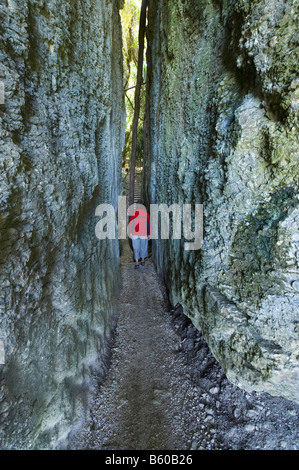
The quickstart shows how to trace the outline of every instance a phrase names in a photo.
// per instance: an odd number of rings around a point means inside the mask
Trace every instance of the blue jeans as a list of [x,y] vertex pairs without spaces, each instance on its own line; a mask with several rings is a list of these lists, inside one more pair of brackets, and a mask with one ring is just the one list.
[[139,260],[141,258],[146,258],[148,255],[148,239],[146,238],[142,238],[138,237],[132,239],[132,242],[134,254],[134,258],[135,260]]

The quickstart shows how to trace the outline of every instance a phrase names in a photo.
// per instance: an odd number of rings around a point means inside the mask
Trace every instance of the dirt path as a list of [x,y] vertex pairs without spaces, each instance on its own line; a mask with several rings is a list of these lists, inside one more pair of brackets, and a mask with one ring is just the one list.
[[93,419],[94,425],[85,442],[86,448],[134,450],[165,450],[190,449],[192,442],[191,436],[186,433],[188,427],[185,422],[188,417],[186,410],[188,403],[187,393],[191,387],[183,359],[180,355],[180,338],[175,334],[153,265],[149,260],[145,266],[135,270],[131,250],[126,242],[121,260],[121,274],[122,284],[120,296],[119,313],[111,366],[104,384],[101,389],[95,405]]

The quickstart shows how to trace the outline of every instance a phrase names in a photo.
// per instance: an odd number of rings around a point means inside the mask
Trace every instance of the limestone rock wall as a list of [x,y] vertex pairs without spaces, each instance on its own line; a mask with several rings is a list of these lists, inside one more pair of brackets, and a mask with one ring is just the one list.
[[94,370],[101,371],[115,305],[115,293],[118,286],[119,249],[117,241],[99,242],[95,235],[95,207],[102,202],[116,204],[121,182],[121,159],[125,122],[122,75],[122,47],[119,11],[122,2],[114,0],[87,0],[83,2],[68,0],[0,0],[1,23],[0,78],[5,90],[4,104],[0,104],[0,164],[1,170],[0,191],[0,232],[1,240],[0,263],[0,339],[5,355],[4,364],[0,365],[0,444],[3,449],[26,449],[64,447],[69,431],[80,424],[87,404],[89,379]]
[[147,99],[145,139],[145,169],[144,192],[148,203],[179,203],[204,204],[204,241],[201,251],[185,251],[180,240],[159,240],[153,243],[154,259],[168,286],[172,302],[182,304],[185,312],[203,333],[211,349],[232,382],[249,390],[264,391],[298,402],[298,330],[299,280],[298,135],[299,79],[297,74],[298,50],[296,43],[298,4],[295,0],[257,0],[250,2],[238,0],[172,0],[150,0]]

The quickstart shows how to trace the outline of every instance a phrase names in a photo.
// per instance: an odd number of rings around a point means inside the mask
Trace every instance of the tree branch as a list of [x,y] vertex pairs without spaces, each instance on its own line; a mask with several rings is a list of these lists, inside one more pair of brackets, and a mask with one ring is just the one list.
[[[135,89],[137,87],[135,86],[128,88],[124,90],[125,93],[130,90],[133,89]],[[146,82],[143,82],[141,85],[141,86],[146,85]]]

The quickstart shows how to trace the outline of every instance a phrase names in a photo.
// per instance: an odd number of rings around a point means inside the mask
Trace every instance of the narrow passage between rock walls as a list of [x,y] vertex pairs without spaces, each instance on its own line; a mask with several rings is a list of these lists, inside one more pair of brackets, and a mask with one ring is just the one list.
[[86,450],[211,450],[296,449],[298,440],[297,427],[298,406],[287,400],[265,394],[249,393],[231,384],[210,351],[201,334],[183,313],[181,308],[171,309],[164,286],[156,273],[153,263],[148,259],[145,266],[136,271],[131,250],[128,243],[124,243],[121,259],[121,289],[116,331],[112,350],[111,365],[103,384],[96,391],[89,421],[74,443],[74,448]]
[[[81,444],[84,449],[151,450],[191,449],[195,423],[200,427],[195,411],[195,405],[187,394],[192,386],[181,350],[181,340],[175,332],[163,286],[149,257],[145,265],[134,271],[133,253],[127,240],[122,242],[121,269],[121,287],[116,331],[110,369],[96,399],[92,413],[90,430],[85,431]],[[135,187],[135,202],[140,201],[140,174]],[[209,447],[213,446],[213,432],[210,428]],[[192,417],[187,410],[193,406],[194,412]],[[129,183],[125,179],[124,186]],[[192,425],[192,432],[188,423]]]
[[[100,386],[95,384],[96,394],[91,407],[89,421],[76,437],[73,447],[77,449],[108,450],[178,450],[273,449],[296,448],[296,417],[298,413],[298,406],[284,399],[272,397],[266,394],[249,393],[231,384],[210,351],[202,335],[183,313],[180,307],[172,309],[169,303],[165,286],[157,274],[150,258],[146,260],[146,265],[138,270],[134,270],[133,254],[127,241],[123,241],[121,248],[121,287],[116,329],[111,354],[111,364],[104,381]],[[136,194],[140,199],[140,177],[136,185]]]

